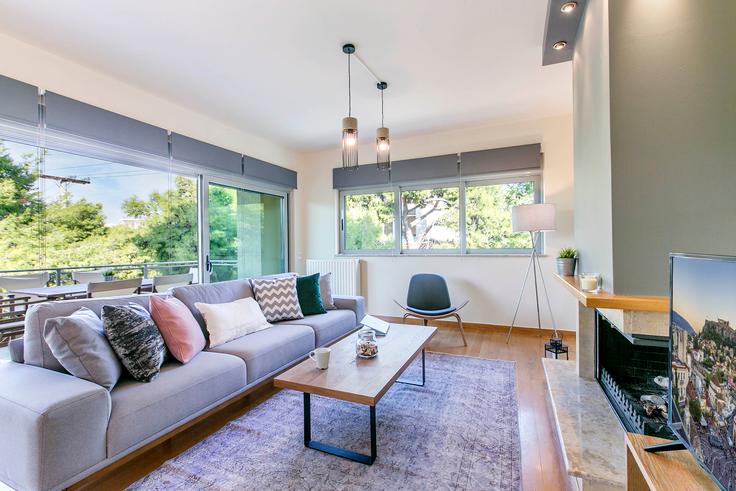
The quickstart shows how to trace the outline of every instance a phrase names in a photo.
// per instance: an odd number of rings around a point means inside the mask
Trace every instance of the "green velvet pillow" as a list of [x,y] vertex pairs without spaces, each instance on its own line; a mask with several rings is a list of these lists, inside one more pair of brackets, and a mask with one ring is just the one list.
[[322,314],[327,313],[321,300],[320,285],[320,273],[315,273],[314,275],[302,276],[297,277],[296,286],[299,304],[303,314],[308,315]]

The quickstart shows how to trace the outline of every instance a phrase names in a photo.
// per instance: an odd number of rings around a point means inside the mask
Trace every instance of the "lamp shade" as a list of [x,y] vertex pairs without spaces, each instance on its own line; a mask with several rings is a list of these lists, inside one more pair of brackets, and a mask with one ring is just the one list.
[[556,230],[555,205],[547,203],[520,205],[512,207],[512,228],[513,232],[528,232],[551,231]]

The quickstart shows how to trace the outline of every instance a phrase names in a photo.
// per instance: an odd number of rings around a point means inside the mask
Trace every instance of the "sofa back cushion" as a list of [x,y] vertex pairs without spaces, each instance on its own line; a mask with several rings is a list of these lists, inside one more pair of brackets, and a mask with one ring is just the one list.
[[132,296],[105,298],[57,301],[45,302],[33,305],[29,308],[26,316],[23,349],[24,363],[66,373],[68,373],[54,356],[44,338],[44,327],[47,319],[58,317],[68,316],[83,307],[90,309],[100,317],[103,305],[126,305],[130,302],[136,303],[148,309],[149,295],[130,295]]
[[248,280],[234,280],[217,283],[201,284],[196,284],[175,288],[171,291],[172,295],[186,305],[198,323],[205,336],[209,339],[205,321],[202,315],[195,305],[197,303],[202,303],[211,304],[231,302],[242,298],[253,297],[253,293],[250,284]]

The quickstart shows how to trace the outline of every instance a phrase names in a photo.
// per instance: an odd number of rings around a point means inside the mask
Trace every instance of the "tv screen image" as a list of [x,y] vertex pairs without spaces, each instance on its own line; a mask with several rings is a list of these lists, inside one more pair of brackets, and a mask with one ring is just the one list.
[[734,420],[736,409],[736,257],[681,255],[672,254],[671,259],[671,321],[670,426],[700,462],[726,490],[736,489],[736,426]]

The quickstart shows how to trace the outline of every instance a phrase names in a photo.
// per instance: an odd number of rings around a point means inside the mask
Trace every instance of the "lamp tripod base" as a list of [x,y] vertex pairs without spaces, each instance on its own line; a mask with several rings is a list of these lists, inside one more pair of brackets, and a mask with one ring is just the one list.
[[[508,344],[517,318],[524,291],[526,286],[530,271],[532,271],[534,282],[535,301],[538,326],[541,332],[541,323],[540,306],[538,286],[538,277],[541,282],[545,296],[548,310],[555,334],[550,339],[550,345],[554,347],[563,347],[562,338],[558,334],[546,287],[546,285],[537,253],[536,248],[538,241],[538,237],[539,231],[535,237],[535,232],[530,232],[532,243],[530,258],[515,310],[512,322],[508,331],[506,342]],[[537,269],[539,274],[537,276]]]

